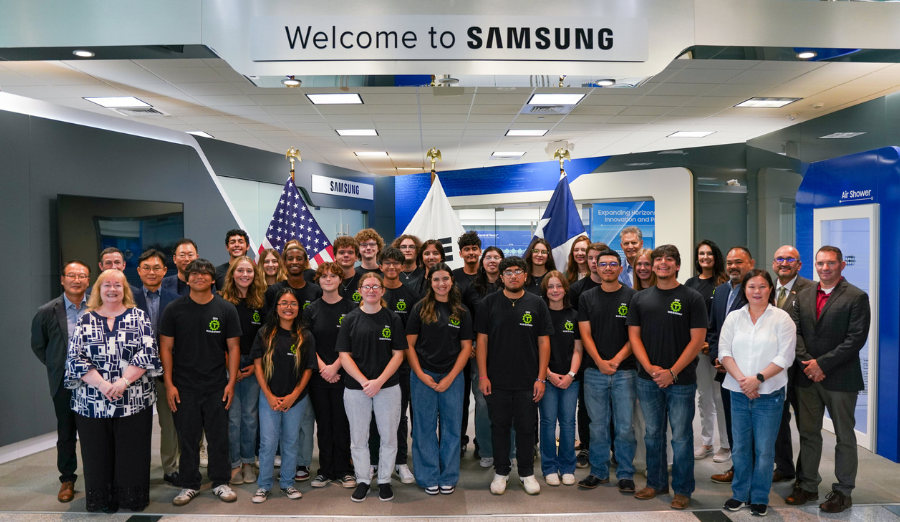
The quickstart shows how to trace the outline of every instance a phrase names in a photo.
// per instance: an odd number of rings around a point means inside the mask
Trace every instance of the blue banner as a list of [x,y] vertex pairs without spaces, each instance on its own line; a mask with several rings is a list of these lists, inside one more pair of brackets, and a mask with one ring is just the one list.
[[623,256],[625,255],[621,249],[619,236],[622,229],[629,226],[637,226],[641,231],[643,236],[644,248],[655,249],[655,203],[652,199],[647,201],[604,203],[592,204],[590,224],[590,234],[592,242],[601,242],[606,244]]

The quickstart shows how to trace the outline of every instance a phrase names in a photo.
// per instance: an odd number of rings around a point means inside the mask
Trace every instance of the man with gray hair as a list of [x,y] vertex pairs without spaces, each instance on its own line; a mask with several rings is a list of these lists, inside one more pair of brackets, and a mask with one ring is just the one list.
[[634,267],[639,253],[643,247],[643,242],[642,231],[636,226],[627,226],[620,233],[620,245],[627,261],[623,265],[621,273],[619,275],[619,281],[624,285],[630,287],[634,287]]

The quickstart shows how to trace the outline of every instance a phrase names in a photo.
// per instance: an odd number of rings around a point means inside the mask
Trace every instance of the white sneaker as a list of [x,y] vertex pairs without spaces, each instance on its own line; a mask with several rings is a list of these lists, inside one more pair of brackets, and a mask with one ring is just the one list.
[[232,502],[236,501],[237,497],[235,492],[228,485],[224,484],[213,489],[213,493],[220,498],[223,502]]
[[479,463],[480,467],[484,468],[488,468],[492,466],[493,464],[493,458],[488,457],[484,457],[480,459]]
[[177,506],[182,506],[188,504],[193,498],[199,494],[199,490],[184,488],[173,500],[173,504]]
[[731,450],[728,448],[720,448],[713,457],[713,461],[717,463],[722,463],[728,461],[731,457]]
[[490,486],[491,493],[495,495],[502,495],[505,491],[507,486],[508,480],[508,476],[498,475],[500,474],[495,474]]
[[574,474],[563,474],[562,477],[562,483],[567,486],[576,484],[576,478]]
[[267,500],[269,495],[269,491],[259,487],[251,499],[253,503],[262,503]]
[[206,446],[201,446],[200,451],[200,459],[199,466],[204,468],[208,467],[208,454]]
[[534,475],[530,475],[520,479],[524,488],[526,493],[531,495],[535,495],[540,493],[540,486]]
[[695,460],[700,460],[704,459],[710,455],[714,453],[712,446],[702,445],[695,450],[694,455]]
[[413,474],[409,468],[407,464],[396,465],[395,470],[399,476],[403,484],[410,484],[415,482],[415,478]]
[[274,459],[274,467],[280,467],[282,462],[281,457],[281,456],[276,455]]
[[555,473],[551,473],[544,476],[546,483],[551,486],[560,486],[560,478],[559,474]]
[[292,486],[287,487],[289,488],[283,488],[282,491],[289,499],[298,499],[302,498],[302,493],[298,490]]

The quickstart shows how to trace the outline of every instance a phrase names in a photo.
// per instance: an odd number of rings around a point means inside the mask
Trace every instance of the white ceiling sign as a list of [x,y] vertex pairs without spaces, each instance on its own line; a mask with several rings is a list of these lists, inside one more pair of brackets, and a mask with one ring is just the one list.
[[316,175],[312,175],[312,182],[311,186],[312,192],[338,196],[358,198],[372,200],[374,199],[373,190],[373,185],[364,183],[353,182],[345,180]]

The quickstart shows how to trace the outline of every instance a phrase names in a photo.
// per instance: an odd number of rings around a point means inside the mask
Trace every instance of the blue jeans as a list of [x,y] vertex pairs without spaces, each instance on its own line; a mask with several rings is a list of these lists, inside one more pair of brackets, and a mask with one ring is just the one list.
[[[548,382],[545,387],[545,392],[539,404],[540,410],[540,432],[541,468],[544,476],[555,473],[564,474],[573,474],[576,468],[576,454],[574,448],[577,399],[579,394],[580,382],[574,380],[566,390],[558,388]],[[557,448],[556,435],[557,421],[559,425],[559,443]]]
[[309,467],[311,463],[314,443],[315,415],[312,407],[307,407],[301,420],[299,437],[298,442],[298,449],[297,466],[304,466]]
[[[229,437],[230,459],[232,468],[237,468],[242,464],[251,464],[255,463],[258,425],[258,413],[260,388],[255,375],[251,376],[235,383],[233,401],[228,411],[229,421]],[[253,364],[244,364],[246,360],[243,356],[241,362],[242,367]]]
[[264,393],[260,391],[259,396],[260,443],[260,469],[258,481],[258,487],[268,491],[273,487],[274,461],[276,451],[280,442],[282,460],[279,483],[280,487],[284,489],[293,485],[296,468],[300,424],[308,404],[308,397],[304,398],[286,412],[277,412],[271,409]]
[[[460,437],[463,401],[464,379],[461,373],[457,375],[448,389],[441,393],[434,390],[422,382],[414,371],[410,377],[411,405],[413,413],[413,448],[414,474],[418,485],[424,488],[438,486],[455,486],[459,478],[460,470]],[[437,383],[448,374],[439,374],[423,369],[423,372]],[[439,426],[440,437],[436,434]]]
[[665,422],[667,415],[672,431],[673,461],[672,486],[674,493],[690,497],[695,488],[692,424],[695,410],[694,404],[697,384],[673,385],[661,389],[654,381],[637,378],[637,393],[646,424],[645,442],[646,446],[648,475],[647,486],[659,491],[668,488],[668,474],[665,456],[666,429]]
[[594,368],[587,368],[584,373],[585,401],[590,419],[590,435],[589,458],[591,465],[591,475],[603,479],[609,477],[610,433],[610,424],[611,420],[615,431],[614,449],[617,462],[616,478],[632,480],[635,472],[634,461],[637,443],[633,428],[633,416],[636,391],[637,370],[620,370],[612,375],[607,375]]
[[774,393],[763,395],[756,399],[749,399],[744,393],[731,392],[732,410],[732,432],[734,443],[732,450],[734,469],[734,478],[732,484],[733,498],[746,502],[768,505],[769,493],[771,487],[774,469],[775,441],[779,430],[786,389],[782,388]]

